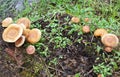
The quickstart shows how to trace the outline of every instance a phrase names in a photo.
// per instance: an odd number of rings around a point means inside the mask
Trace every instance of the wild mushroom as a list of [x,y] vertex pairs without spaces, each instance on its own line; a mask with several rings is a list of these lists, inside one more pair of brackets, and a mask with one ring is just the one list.
[[15,43],[15,46],[18,47],[22,46],[24,44],[25,40],[25,36],[22,35]]
[[98,36],[102,37],[104,34],[107,34],[107,31],[106,30],[101,28],[102,29],[99,29],[95,30],[94,35],[95,36],[97,37]]
[[29,34],[30,30],[31,29],[24,29],[23,31],[23,35],[27,38]]
[[113,48],[111,47],[106,47],[103,49],[107,52],[111,52]]
[[81,20],[77,17],[72,17],[71,20],[71,22],[75,23],[79,23],[80,21]]
[[2,37],[4,41],[9,42],[14,42],[18,40],[21,36],[23,32],[23,28],[20,26],[16,24],[12,24],[8,26],[3,32]]
[[27,41],[31,43],[32,44],[36,43],[40,40],[41,36],[41,31],[39,29],[35,28],[31,30],[30,29],[27,39]]
[[17,20],[17,24],[23,24],[27,27],[25,28],[30,28],[31,23],[29,19],[25,17],[24,17],[22,18],[21,18]]
[[84,21],[87,22],[89,21],[89,18],[85,18]]
[[114,47],[118,46],[119,40],[117,36],[113,34],[106,34],[101,37],[101,41],[105,46],[110,47]]
[[34,54],[36,49],[35,48],[33,45],[29,45],[26,49],[27,54]]
[[82,31],[85,33],[89,33],[90,31],[90,27],[88,26],[83,26]]
[[13,21],[11,17],[9,17],[5,18],[2,22],[2,27],[8,27]]

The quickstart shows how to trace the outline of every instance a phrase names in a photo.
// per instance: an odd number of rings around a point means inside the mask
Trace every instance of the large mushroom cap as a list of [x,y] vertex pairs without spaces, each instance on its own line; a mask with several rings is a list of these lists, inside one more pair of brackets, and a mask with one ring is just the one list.
[[30,29],[29,34],[27,38],[28,42],[30,42],[32,44],[36,43],[40,40],[41,36],[41,31],[39,29],[35,28],[31,30]]
[[108,47],[116,47],[118,45],[119,41],[118,37],[116,35],[112,34],[106,34],[102,36],[101,40],[104,45]]
[[17,24],[23,24],[27,27],[25,28],[30,28],[30,24],[31,24],[30,20],[28,18],[24,17],[25,18],[21,18],[17,20]]
[[3,32],[2,37],[4,41],[9,42],[14,42],[18,40],[21,36],[23,32],[23,28],[20,26],[16,24],[12,24],[8,26]]
[[25,36],[22,35],[15,43],[15,46],[18,47],[22,46],[24,44],[25,40]]
[[95,30],[94,35],[94,36],[98,37],[96,36],[104,36],[102,35],[107,34],[107,31],[106,30],[101,28],[102,29],[99,29]]
[[2,22],[2,27],[8,27],[13,21],[11,17],[9,17],[5,18]]

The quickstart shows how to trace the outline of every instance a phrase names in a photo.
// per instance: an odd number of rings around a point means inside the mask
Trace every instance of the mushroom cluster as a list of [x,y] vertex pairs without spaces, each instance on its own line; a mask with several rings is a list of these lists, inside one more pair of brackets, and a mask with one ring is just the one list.
[[[36,28],[32,29],[30,29],[31,21],[27,18],[25,17],[18,19],[16,23],[13,23],[13,21],[11,17],[9,17],[5,18],[2,22],[2,27],[6,27],[3,32],[2,35],[2,37],[5,42],[14,43],[15,43],[16,48],[17,47],[21,47],[24,43],[26,41],[32,44],[34,44],[38,42],[40,40],[41,36],[41,31],[40,30]],[[28,48],[27,50],[29,50]]]
[[111,52],[113,49],[114,48],[118,46],[119,41],[118,37],[114,34],[108,33],[107,30],[100,28],[102,29],[98,29],[94,31],[94,36],[98,37],[99,35],[101,37],[101,41],[105,47],[104,50],[107,52]]

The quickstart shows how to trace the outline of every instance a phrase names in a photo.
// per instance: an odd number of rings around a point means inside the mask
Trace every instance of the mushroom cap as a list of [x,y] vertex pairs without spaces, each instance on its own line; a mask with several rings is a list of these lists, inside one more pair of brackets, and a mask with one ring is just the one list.
[[84,21],[87,22],[89,21],[89,18],[85,18]]
[[9,17],[5,18],[2,22],[2,27],[8,27],[13,21],[11,17]]
[[22,35],[15,43],[15,46],[18,47],[22,46],[24,44],[25,40],[25,36]]
[[118,37],[116,35],[112,34],[106,34],[102,36],[101,40],[104,45],[110,47],[116,47],[118,45],[119,41]]
[[35,48],[33,45],[29,45],[26,49],[27,54],[34,54],[36,49]]
[[106,30],[101,28],[102,29],[99,29],[95,30],[94,35],[94,36],[98,37],[96,36],[104,36],[102,35],[107,34],[107,31]]
[[29,34],[30,30],[31,29],[24,29],[23,31],[23,35],[27,38]]
[[71,22],[75,23],[79,23],[80,21],[81,20],[77,17],[72,17],[71,20]]
[[107,52],[111,52],[113,48],[109,47],[105,47],[104,51],[105,50]]
[[22,18],[21,18],[17,20],[17,24],[21,24],[21,23],[25,25],[27,27],[25,28],[30,28],[31,23],[29,19],[25,17],[24,17]]
[[21,24],[17,24],[21,26],[22,26],[23,30],[27,29],[26,28],[26,27],[23,23]]
[[35,28],[31,30],[30,29],[29,34],[27,38],[27,41],[31,43],[32,44],[36,43],[40,40],[41,36],[41,31],[39,29]]
[[2,37],[4,41],[9,42],[14,42],[18,40],[21,36],[23,32],[23,28],[17,24],[10,24],[3,32]]
[[90,27],[88,26],[83,26],[82,31],[85,33],[89,33],[90,31]]

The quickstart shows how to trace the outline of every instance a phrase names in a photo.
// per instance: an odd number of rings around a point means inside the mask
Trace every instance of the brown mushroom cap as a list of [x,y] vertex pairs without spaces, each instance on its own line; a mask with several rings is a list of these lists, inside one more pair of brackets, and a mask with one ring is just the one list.
[[113,48],[109,47],[105,47],[104,51],[105,50],[107,52],[111,52]]
[[27,38],[28,42],[30,42],[32,44],[36,43],[40,40],[41,36],[41,31],[39,29],[35,28],[31,30],[30,29],[29,34]]
[[116,35],[112,34],[106,34],[102,36],[101,40],[104,45],[110,47],[116,47],[118,45],[119,41],[118,37]]
[[8,27],[13,21],[11,17],[9,17],[5,18],[2,22],[2,27]]
[[23,32],[23,28],[20,26],[16,24],[12,24],[8,26],[3,32],[2,37],[4,41],[9,42],[14,42],[18,40],[21,36]]
[[17,20],[17,24],[23,24],[27,27],[25,28],[30,28],[31,23],[29,19],[25,17],[23,18],[21,18]]
[[18,47],[22,46],[24,44],[25,40],[25,36],[22,35],[15,43],[15,46]]
[[23,31],[23,35],[27,38],[29,34],[30,30],[31,29],[24,29]]
[[79,23],[80,21],[81,20],[77,17],[72,17],[71,20],[71,22],[75,23]]
[[98,37],[96,36],[104,36],[102,35],[107,34],[107,31],[106,30],[101,28],[102,29],[99,29],[95,30],[94,35],[94,36]]
[[90,27],[88,26],[83,26],[82,31],[85,33],[89,33],[90,31]]
[[26,49],[27,54],[34,54],[36,49],[35,48],[33,45],[29,45]]

